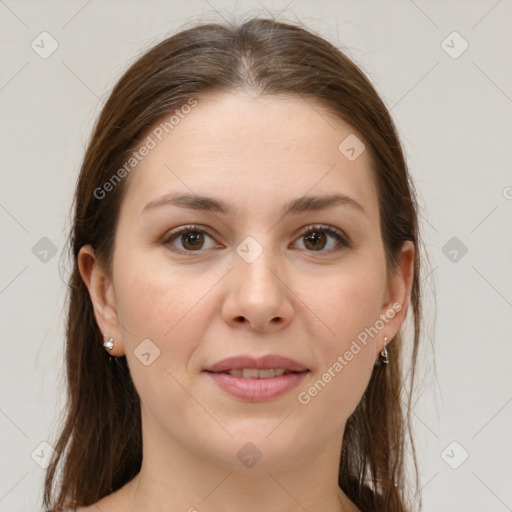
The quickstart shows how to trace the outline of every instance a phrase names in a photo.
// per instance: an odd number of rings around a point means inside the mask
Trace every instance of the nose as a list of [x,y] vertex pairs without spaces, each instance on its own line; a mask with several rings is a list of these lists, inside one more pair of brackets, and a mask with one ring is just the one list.
[[249,262],[235,254],[234,269],[229,273],[228,291],[223,305],[222,312],[224,319],[230,326],[239,328],[242,323],[257,331],[276,331],[285,328],[292,320],[294,309],[292,304],[294,295],[283,272],[283,265],[279,264],[277,256],[269,249],[265,249],[255,261]]

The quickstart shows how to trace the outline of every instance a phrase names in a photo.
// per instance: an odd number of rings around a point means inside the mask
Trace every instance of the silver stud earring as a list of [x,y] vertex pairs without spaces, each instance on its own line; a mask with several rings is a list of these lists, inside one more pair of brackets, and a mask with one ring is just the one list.
[[107,341],[103,343],[104,348],[108,350],[112,350],[114,345],[114,340],[112,336],[109,337],[111,338]]
[[389,363],[388,354],[386,347],[387,340],[388,340],[387,336],[385,337],[384,338],[384,347],[379,356],[379,358],[382,364],[385,365]]

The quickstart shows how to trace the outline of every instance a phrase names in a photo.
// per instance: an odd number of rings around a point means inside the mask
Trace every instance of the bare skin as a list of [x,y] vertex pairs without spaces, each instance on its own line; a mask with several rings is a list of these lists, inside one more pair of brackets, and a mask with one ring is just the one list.
[[[410,241],[403,244],[400,266],[395,273],[387,273],[381,235],[377,192],[373,180],[368,149],[352,162],[337,150],[340,143],[355,131],[349,124],[325,112],[319,105],[297,98],[258,97],[244,93],[225,93],[198,99],[198,105],[132,170],[117,227],[112,276],[101,267],[90,245],[82,248],[79,255],[80,271],[92,297],[96,319],[101,331],[115,340],[112,356],[126,356],[141,402],[143,437],[143,467],[138,475],[118,491],[79,511],[122,512],[200,511],[289,512],[300,510],[359,511],[338,486],[338,465],[346,421],[363,396],[385,339],[393,340],[405,317],[412,287],[414,246]],[[241,353],[257,357],[275,353],[301,362],[310,370],[298,387],[276,398],[254,403],[225,393],[203,370],[210,364]],[[149,202],[171,192],[216,198],[237,209],[236,214],[193,210],[171,205],[143,209]],[[282,214],[283,205],[302,196],[324,196],[336,193],[347,195],[363,208],[339,202],[321,210]],[[383,325],[338,372],[332,365],[351,348],[360,333],[375,324],[386,315]],[[247,237],[253,237],[263,252],[250,264],[235,251]],[[148,366],[137,357],[137,347],[147,338],[161,352]],[[262,457],[251,467],[246,467],[236,455],[248,442],[257,447]],[[311,231],[330,226],[341,231],[350,242],[347,247],[335,235],[326,232],[314,241]],[[330,369],[331,379],[317,394],[307,391]],[[196,227],[169,240],[172,230],[190,225]],[[201,244],[189,232],[202,231]]]

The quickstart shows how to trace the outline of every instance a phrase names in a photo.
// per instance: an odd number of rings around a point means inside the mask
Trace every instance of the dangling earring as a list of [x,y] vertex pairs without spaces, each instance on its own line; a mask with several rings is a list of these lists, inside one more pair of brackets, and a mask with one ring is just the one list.
[[388,338],[386,337],[384,337],[384,347],[380,354],[379,353],[379,358],[382,364],[385,365],[389,363],[388,354],[386,347],[386,345]]
[[[108,350],[112,350],[114,345],[114,340],[112,336],[109,337],[111,338],[107,341],[103,343],[103,347]],[[104,336],[106,336],[105,334]]]

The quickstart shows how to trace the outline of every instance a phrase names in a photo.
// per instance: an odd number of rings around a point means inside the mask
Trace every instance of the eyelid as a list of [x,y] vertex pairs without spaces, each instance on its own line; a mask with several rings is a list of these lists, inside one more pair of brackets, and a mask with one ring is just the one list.
[[[204,226],[196,224],[191,224],[189,225],[185,225],[168,232],[162,237],[161,241],[164,245],[169,244],[177,238],[183,233],[196,231],[205,234],[213,240],[215,238],[208,232],[209,230]],[[177,248],[173,246],[172,251],[181,254],[189,254],[200,253],[205,252],[205,250],[191,251],[187,251]]]
[[[302,236],[310,232],[316,231],[320,231],[336,238],[341,245],[347,248],[351,248],[352,246],[350,239],[345,233],[345,232],[333,226],[320,224],[310,224],[300,229],[296,235],[293,244]],[[182,233],[191,232],[195,231],[208,235],[212,240],[216,239],[209,233],[208,227],[196,224],[191,224],[189,225],[185,225],[166,233],[161,239],[161,243],[165,244],[169,244]],[[173,247],[172,251],[181,254],[186,254],[190,255],[195,253],[199,254],[206,251],[201,249],[196,251],[186,251]],[[311,253],[328,254],[339,251],[340,249],[336,247],[327,250],[315,251],[306,251]]]
[[[347,248],[351,248],[352,244],[350,239],[343,230],[330,225],[318,224],[310,224],[301,229],[297,235],[297,239],[306,234],[315,230],[323,232],[328,234],[337,238],[340,243]],[[332,248],[326,251],[307,251],[314,254],[316,252],[323,254],[329,254],[333,251],[339,250],[335,248]]]

